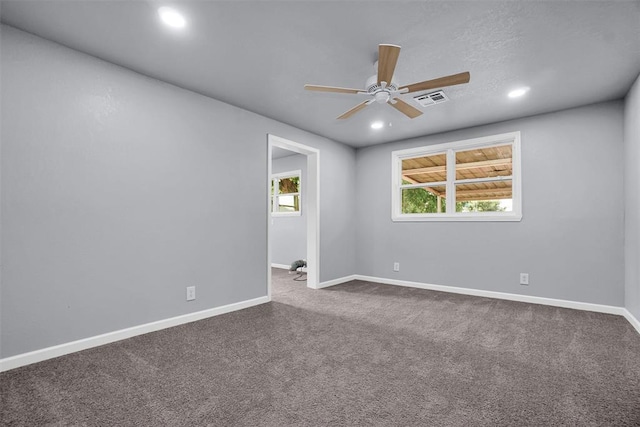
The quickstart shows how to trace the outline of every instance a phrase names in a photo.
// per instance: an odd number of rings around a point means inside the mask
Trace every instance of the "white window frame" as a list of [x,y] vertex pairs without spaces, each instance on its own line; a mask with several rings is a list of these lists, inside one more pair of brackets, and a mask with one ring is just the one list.
[[[275,217],[297,216],[301,216],[302,204],[302,174],[301,170],[291,171],[273,174],[271,175],[271,179],[274,191],[274,193],[271,197],[273,198],[272,209],[271,215]],[[290,195],[294,196],[297,195],[299,199],[299,205],[300,209],[298,211],[290,212],[279,212],[279,196],[283,195]],[[299,192],[293,193],[279,193],[279,186],[273,181],[285,178],[291,178],[295,177],[299,178]]]
[[[521,138],[520,131],[453,142],[393,151],[391,155],[392,165],[392,221],[520,221],[522,217],[521,162]],[[455,212],[456,200],[455,190],[456,184],[467,182],[471,180],[456,180],[456,172],[455,167],[456,161],[455,152],[478,148],[512,144],[512,176],[476,179],[479,181],[512,180],[512,212]],[[444,213],[421,213],[405,214],[401,213],[401,188],[412,188],[413,185],[403,185],[401,175],[403,159],[443,153],[447,154],[447,181],[439,183],[429,183],[429,186],[436,185],[446,185],[446,208]],[[424,187],[425,185],[414,184],[413,187]]]

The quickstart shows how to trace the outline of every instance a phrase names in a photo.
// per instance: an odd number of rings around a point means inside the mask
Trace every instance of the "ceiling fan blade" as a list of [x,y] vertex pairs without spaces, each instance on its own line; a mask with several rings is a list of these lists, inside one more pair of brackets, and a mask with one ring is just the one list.
[[396,45],[384,44],[379,44],[378,69],[378,84],[380,85],[382,81],[386,82],[387,86],[391,83],[401,47]]
[[421,111],[398,98],[393,99],[397,102],[393,103],[390,101],[387,103],[407,116],[412,119],[417,117],[423,114]]
[[328,86],[313,85],[305,84],[304,88],[307,90],[317,91],[328,92],[347,93],[356,94],[364,90],[358,89],[345,88]]
[[432,89],[461,84],[468,83],[470,80],[470,72],[464,72],[462,73],[456,74],[435,79],[412,84],[405,86],[401,87],[399,90],[408,89],[407,93]]
[[344,113],[338,117],[336,118],[339,119],[346,119],[364,108],[372,102],[368,100],[357,105]]

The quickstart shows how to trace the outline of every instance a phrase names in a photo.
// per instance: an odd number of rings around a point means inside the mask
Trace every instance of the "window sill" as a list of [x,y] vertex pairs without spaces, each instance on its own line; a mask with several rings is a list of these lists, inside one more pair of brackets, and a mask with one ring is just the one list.
[[271,213],[272,217],[286,217],[301,216],[301,212],[279,212],[275,213]]
[[457,214],[453,215],[441,214],[434,214],[432,215],[426,214],[413,215],[409,214],[392,216],[392,222],[441,222],[445,221],[452,222],[458,222],[462,221],[467,222],[516,222],[521,221],[523,215],[513,213],[502,215],[488,213],[486,214]]

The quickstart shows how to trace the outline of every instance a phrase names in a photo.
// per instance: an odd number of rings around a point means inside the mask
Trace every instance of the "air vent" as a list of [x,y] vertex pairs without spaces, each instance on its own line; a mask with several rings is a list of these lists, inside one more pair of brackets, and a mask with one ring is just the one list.
[[429,106],[448,101],[448,98],[444,92],[444,91],[440,90],[435,92],[414,97],[415,101],[422,106]]

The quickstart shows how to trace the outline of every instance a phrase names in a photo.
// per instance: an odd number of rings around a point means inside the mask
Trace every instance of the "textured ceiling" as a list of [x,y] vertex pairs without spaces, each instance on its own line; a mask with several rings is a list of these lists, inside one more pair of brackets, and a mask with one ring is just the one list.
[[[623,97],[640,71],[640,1],[541,2],[509,1],[370,1],[243,1],[178,2],[122,1],[1,1],[2,22],[136,71],[341,142],[358,147],[488,123]],[[403,46],[395,73],[402,85],[465,71],[471,72],[471,83],[444,89],[451,101],[430,107],[418,107],[426,113],[412,121],[387,105],[373,104],[350,119],[338,121],[334,118],[361,101],[358,96],[303,91],[304,83],[360,88],[372,73],[379,43],[391,43]],[[182,11],[189,22],[182,32],[165,28],[157,19],[156,8],[168,4]],[[508,91],[522,84],[532,87],[528,95],[516,100],[506,97]],[[387,126],[377,132],[369,127],[373,120],[383,120]]]

